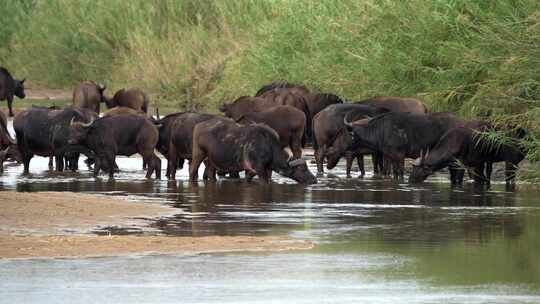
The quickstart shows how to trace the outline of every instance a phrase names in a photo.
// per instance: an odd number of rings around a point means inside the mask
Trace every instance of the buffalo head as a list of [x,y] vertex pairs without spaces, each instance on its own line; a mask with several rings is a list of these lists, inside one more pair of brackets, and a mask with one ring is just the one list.
[[287,167],[280,170],[279,173],[282,175],[292,179],[300,183],[307,184],[313,184],[317,183],[317,179],[309,170],[306,162],[302,159],[290,159],[287,163]]
[[70,132],[69,136],[68,143],[73,145],[76,144],[83,144],[86,140],[88,132],[93,124],[93,120],[88,123],[79,122],[75,122],[74,119],[76,118],[72,118],[70,124]]
[[421,151],[420,157],[415,160],[412,164],[412,169],[411,173],[409,177],[409,182],[412,183],[420,183],[424,181],[429,175],[433,174],[434,170],[424,162],[429,153],[429,149],[428,149],[426,154],[424,155],[423,151]]
[[333,169],[338,163],[340,159],[351,145],[353,140],[353,138],[346,128],[342,128],[338,133],[334,141],[328,149],[325,154],[327,161],[327,169]]
[[14,95],[22,99],[24,99],[26,96],[24,90],[24,85],[25,79],[24,79],[20,81],[18,80],[14,80],[15,84],[14,91]]

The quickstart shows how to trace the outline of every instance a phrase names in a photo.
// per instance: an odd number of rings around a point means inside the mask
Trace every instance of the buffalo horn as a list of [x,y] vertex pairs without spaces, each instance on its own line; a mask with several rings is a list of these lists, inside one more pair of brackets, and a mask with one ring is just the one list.
[[353,127],[353,124],[352,123],[347,120],[349,119],[347,119],[349,115],[352,112],[350,112],[346,114],[343,120],[344,125],[348,127]]
[[[79,123],[81,127],[86,128],[90,127],[93,123],[94,121],[93,117],[92,119],[89,123],[77,122]],[[75,118],[76,117],[73,117],[70,122],[70,126],[74,126]]]

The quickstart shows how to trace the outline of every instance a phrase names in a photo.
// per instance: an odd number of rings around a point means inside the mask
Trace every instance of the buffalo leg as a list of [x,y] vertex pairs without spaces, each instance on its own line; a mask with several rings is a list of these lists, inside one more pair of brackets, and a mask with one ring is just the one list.
[[53,156],[51,156],[50,155],[49,160],[48,166],[49,170],[53,170],[54,168],[53,160]]
[[[167,165],[166,174],[167,178],[171,180],[175,180],[176,170],[180,160],[178,157],[175,145],[171,143],[169,145],[169,149],[167,155]],[[182,160],[182,165],[183,163],[183,158]]]
[[190,163],[189,174],[189,179],[192,181],[197,181],[198,177],[198,170],[201,164],[206,157],[206,154],[202,151],[194,147],[193,149],[194,151],[193,152],[192,159]]
[[354,160],[354,156],[351,151],[347,151],[345,154],[346,162],[346,177],[349,178],[351,177],[351,174],[350,174],[352,166]]
[[290,147],[294,158],[297,159],[302,157],[302,136],[297,134],[293,134],[291,139],[290,142]]
[[215,181],[217,180],[216,175],[216,171],[215,167],[212,166],[208,160],[206,160],[205,162],[204,160],[205,168],[203,175],[203,180],[208,180]]
[[115,172],[114,168],[116,163],[115,162],[115,155],[110,153],[106,156],[106,160],[108,164],[109,170],[109,179],[114,179],[114,172]]
[[463,184],[463,181],[465,170],[457,165],[458,164],[452,163],[454,164],[449,165],[448,170],[449,168],[451,184],[454,186],[458,186]]
[[7,96],[7,101],[9,113],[9,117],[13,117],[14,115],[12,109],[13,97],[14,96],[10,94],[10,95]]
[[372,163],[373,167],[373,172],[375,176],[379,175],[380,173],[379,158],[380,158],[378,154],[376,153],[372,153],[374,154],[371,154]]
[[480,185],[484,183],[484,163],[481,164],[476,167],[475,167],[473,171],[473,175],[474,183],[478,185]]
[[511,185],[515,184],[516,170],[517,166],[510,162],[505,162],[505,180],[507,185]]
[[29,173],[29,167],[30,161],[32,157],[32,155],[25,155],[23,158],[23,167],[24,165],[23,175],[28,175]]
[[315,161],[316,159],[318,173],[324,173],[323,165],[325,152],[325,146],[320,146],[315,152]]
[[99,174],[101,168],[102,160],[99,156],[96,156],[94,160],[95,161],[94,166],[93,175],[95,179]]
[[493,163],[491,162],[486,162],[485,165],[485,176],[487,184],[490,184],[492,172],[493,167]]
[[60,154],[60,155],[55,156],[55,160],[56,170],[58,172],[63,172],[64,168],[64,155]]
[[360,176],[358,177],[363,178],[365,175],[364,157],[364,155],[363,154],[359,154],[356,159],[357,159],[357,164],[360,171]]

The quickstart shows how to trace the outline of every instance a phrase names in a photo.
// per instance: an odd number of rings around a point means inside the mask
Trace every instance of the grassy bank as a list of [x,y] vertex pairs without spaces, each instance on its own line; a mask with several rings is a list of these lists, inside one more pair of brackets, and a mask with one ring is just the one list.
[[[244,0],[238,1],[106,0],[72,2],[67,0],[34,1],[11,1],[0,9],[0,14],[7,17],[0,28],[0,61],[18,75],[25,75],[44,86],[69,87],[81,79],[93,79],[107,82],[112,90],[133,85],[149,91],[155,103],[181,108],[214,110],[219,103],[242,95],[253,94],[259,86],[276,79],[287,79],[323,91],[334,92],[351,101],[374,95],[399,95],[420,97],[436,111],[450,110],[468,118],[489,116],[491,120],[518,123],[536,135],[540,134],[540,2],[532,0],[486,1],[482,0],[336,1]],[[540,150],[537,143],[533,143],[529,159],[540,160]]]

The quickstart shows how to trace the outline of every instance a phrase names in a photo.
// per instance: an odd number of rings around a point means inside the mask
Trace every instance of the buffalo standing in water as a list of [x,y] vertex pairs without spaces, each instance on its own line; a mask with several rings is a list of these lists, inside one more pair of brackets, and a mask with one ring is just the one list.
[[7,100],[9,112],[9,116],[12,117],[14,116],[12,109],[13,96],[16,96],[22,99],[26,98],[25,97],[24,86],[25,79],[21,80],[14,79],[8,71],[8,70],[3,67],[0,67],[0,100]]
[[236,121],[242,124],[259,123],[264,123],[276,131],[279,136],[282,147],[290,147],[292,153],[294,158],[301,158],[302,154],[302,141],[306,124],[306,119],[303,112],[293,107],[287,106],[277,106],[264,111],[247,113]]
[[304,159],[290,159],[288,154],[281,146],[277,133],[267,126],[258,124],[243,126],[234,122],[221,119],[213,119],[196,125],[193,132],[193,148],[192,159],[189,170],[190,180],[196,181],[198,169],[201,163],[206,159],[211,170],[210,178],[215,179],[215,171],[233,172],[245,170],[248,178],[256,174],[265,183],[269,182],[273,171],[302,183],[316,183],[316,178],[309,170]]
[[[525,136],[525,131],[521,129],[509,141],[505,141],[500,145],[491,143],[486,140],[476,131],[467,127],[458,127],[447,132],[432,149],[428,150],[419,157],[413,164],[413,169],[410,176],[409,181],[413,183],[418,183],[423,181],[431,174],[453,163],[456,159],[461,161],[465,166],[473,168],[473,177],[476,183],[480,184],[485,183],[489,184],[491,176],[491,167],[492,163],[505,161],[505,172],[507,185],[513,184],[515,179],[515,172],[518,165],[525,157],[525,152],[519,141]],[[487,171],[483,173],[487,162]]]
[[[56,161],[56,171],[63,171],[64,167],[64,157],[76,164],[78,157],[78,153],[73,153],[73,147],[68,147],[69,125],[72,120],[87,122],[95,118],[96,114],[88,109],[82,109],[74,107],[68,107],[62,110],[57,110],[40,107],[33,107],[29,109],[21,112],[14,118],[13,125],[16,135],[17,142],[21,155],[24,167],[24,174],[29,174],[29,167],[30,161],[34,155],[45,156],[54,156]],[[83,153],[86,149],[77,149]]]
[[[148,165],[146,177],[149,179],[154,171],[157,179],[160,179],[161,167],[161,162],[154,152],[158,139],[158,130],[151,120],[144,116],[135,114],[125,114],[100,118],[90,123],[72,122],[69,143],[75,145],[81,145],[86,147],[96,154],[96,162],[94,166],[94,177],[97,177],[101,168],[102,164],[107,163],[107,168],[114,168],[115,160],[116,155],[121,155],[130,156],[136,153],[140,154]],[[114,170],[109,170],[110,179],[114,177]]]
[[73,94],[73,98],[72,102],[74,106],[85,109],[88,109],[98,114],[100,113],[100,103],[106,102],[106,99],[104,95],[105,85],[101,84],[97,84],[93,81],[83,81],[77,85],[74,89]]

